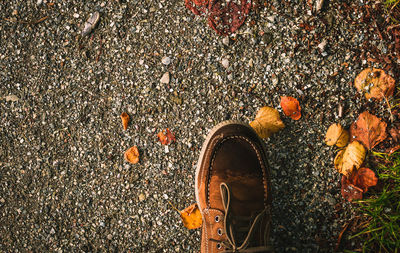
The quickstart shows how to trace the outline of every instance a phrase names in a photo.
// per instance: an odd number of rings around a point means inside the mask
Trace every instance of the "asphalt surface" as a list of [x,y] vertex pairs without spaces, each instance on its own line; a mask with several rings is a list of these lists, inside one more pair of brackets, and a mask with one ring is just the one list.
[[[260,107],[267,105],[279,109],[280,96],[292,96],[298,99],[302,108],[302,118],[296,122],[280,113],[286,127],[266,141],[272,173],[272,185],[274,198],[272,240],[277,252],[332,252],[343,225],[355,215],[354,208],[343,200],[340,194],[340,176],[333,167],[334,148],[326,146],[323,141],[325,132],[331,123],[339,122],[348,127],[358,115],[364,103],[351,83],[358,72],[372,64],[358,57],[368,29],[362,25],[354,25],[343,17],[341,1],[328,1],[319,12],[312,11],[305,1],[270,1],[252,13],[236,34],[224,39],[208,27],[204,17],[197,17],[185,8],[183,0],[101,1],[0,1],[0,252],[87,252],[110,251],[133,252],[199,252],[200,230],[186,230],[169,201],[180,210],[195,202],[194,191],[195,164],[202,144],[208,131],[221,120],[232,119],[250,122]],[[86,38],[81,35],[84,23],[96,10],[100,15],[99,25]],[[176,135],[176,142],[166,147],[157,142],[157,133],[167,127]],[[133,166],[123,160],[124,151],[134,145],[139,148],[140,162]],[[132,117],[128,130],[124,132],[120,119],[121,112],[126,112]],[[170,76],[169,83],[159,82],[167,71]],[[376,38],[378,47],[385,51],[386,46]],[[339,103],[344,107],[343,116],[338,115]],[[357,21],[357,13],[351,13]]]

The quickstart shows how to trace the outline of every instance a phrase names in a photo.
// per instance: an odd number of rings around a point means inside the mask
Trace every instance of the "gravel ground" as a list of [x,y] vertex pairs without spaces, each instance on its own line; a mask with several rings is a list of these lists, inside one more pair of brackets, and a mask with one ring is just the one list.
[[[200,230],[189,231],[183,227],[178,213],[170,207],[168,200],[180,210],[194,202],[194,176],[197,157],[207,132],[218,122],[228,119],[251,121],[260,107],[266,105],[279,108],[280,96],[289,95],[299,99],[303,115],[298,122],[282,115],[286,128],[266,141],[272,172],[272,185],[274,197],[272,240],[278,252],[331,252],[343,225],[356,214],[340,195],[340,177],[333,167],[334,149],[323,144],[324,133],[331,123],[340,122],[347,126],[357,117],[364,104],[351,83],[358,72],[371,65],[359,57],[362,44],[368,29],[361,24],[354,25],[343,17],[341,1],[329,1],[319,13],[311,12],[305,1],[270,1],[251,15],[235,35],[224,39],[208,27],[203,17],[196,17],[184,7],[184,0],[58,1],[54,2],[14,0],[0,2],[0,169],[0,252],[7,252],[83,252],[106,251],[155,252],[199,252]],[[98,27],[87,37],[81,37],[83,25],[93,11],[98,11],[101,17]],[[166,147],[157,142],[156,133],[167,127],[176,135],[176,142]],[[140,164],[132,165],[124,161],[123,152],[133,145],[137,145],[141,154]],[[119,116],[125,110],[132,117],[128,131],[123,131]],[[171,74],[169,83],[161,83],[160,79],[166,71]],[[384,52],[387,46],[376,37],[376,45]],[[343,118],[338,117],[338,103],[344,104]],[[33,22],[48,17],[37,24],[28,24],[19,21]],[[162,62],[164,56],[172,61],[167,65]],[[359,14],[349,13],[357,21]],[[355,1],[354,5],[362,5],[362,1]]]

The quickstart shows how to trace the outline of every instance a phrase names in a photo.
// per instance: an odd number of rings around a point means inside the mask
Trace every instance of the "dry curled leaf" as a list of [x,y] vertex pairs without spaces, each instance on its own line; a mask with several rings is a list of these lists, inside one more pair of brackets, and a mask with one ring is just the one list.
[[168,128],[162,131],[157,134],[158,139],[161,143],[161,144],[165,145],[169,145],[171,142],[175,142],[176,140],[174,134],[170,132],[170,131]]
[[299,120],[301,116],[301,108],[299,104],[298,100],[292,97],[287,96],[283,96],[282,98],[281,96],[281,105],[282,109],[286,116],[288,116],[295,120]]
[[336,145],[338,147],[345,147],[347,144],[349,139],[349,135],[347,130],[343,129],[343,128],[340,124],[336,123],[334,124],[333,124],[328,128],[325,139],[325,142],[330,146]]
[[352,184],[348,178],[347,176],[343,175],[341,181],[341,191],[342,197],[346,199],[350,202],[353,200],[357,200],[362,199],[362,195],[363,191],[358,187]]
[[395,81],[390,75],[386,74],[384,70],[381,69],[369,68],[364,70],[354,79],[354,84],[358,91],[362,91],[367,99],[374,98],[381,101],[384,97],[388,97],[393,95],[394,90],[395,86]]
[[251,1],[247,0],[240,0],[240,4],[233,1],[217,0],[210,0],[209,8],[209,12],[208,23],[212,29],[214,29],[218,34],[223,35],[228,35],[235,32],[244,22],[252,6]]
[[127,129],[129,122],[130,118],[128,114],[124,112],[120,115],[122,122],[122,123],[124,130],[128,130]]
[[198,208],[197,203],[193,204],[181,211],[180,210],[180,215],[182,219],[184,226],[189,229],[196,229],[201,227],[202,223],[202,217],[199,209]]
[[205,13],[209,4],[209,0],[185,0],[185,4],[186,8],[187,8],[192,11],[195,15],[200,15]]
[[236,31],[244,22],[249,13],[252,6],[252,1],[250,0],[227,1],[223,0],[185,0],[185,6],[190,10],[196,15],[200,15],[207,14],[209,26],[216,31],[219,35],[228,35]]
[[357,140],[364,144],[367,149],[371,149],[384,140],[387,136],[386,132],[386,128],[387,124],[379,119],[379,118],[373,115],[366,111],[360,114],[357,120],[351,125],[350,129],[350,133],[353,139]]
[[351,175],[354,169],[359,169],[365,158],[366,152],[366,151],[363,145],[356,141],[352,141],[346,148],[346,149],[339,151],[339,152],[335,158],[334,163],[335,167],[338,171],[340,173],[347,176]]
[[259,136],[261,138],[266,138],[270,137],[273,133],[277,132],[285,126],[283,122],[282,122],[280,118],[279,113],[276,109],[266,106],[267,107],[262,107],[258,112],[256,116],[254,121],[250,122],[250,125],[255,131]]
[[362,194],[367,192],[369,187],[377,185],[378,179],[375,174],[371,169],[367,168],[361,168],[356,170],[349,176],[343,176],[341,181],[342,185],[341,192],[343,197],[349,201],[360,199],[362,199]]
[[135,146],[133,146],[126,151],[124,155],[125,160],[133,164],[135,164],[139,162],[139,152],[137,147]]

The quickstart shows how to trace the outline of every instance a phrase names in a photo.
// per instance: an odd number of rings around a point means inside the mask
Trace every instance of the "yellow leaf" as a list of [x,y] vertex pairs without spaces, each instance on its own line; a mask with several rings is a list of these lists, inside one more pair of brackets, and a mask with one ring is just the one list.
[[362,144],[357,141],[352,141],[346,148],[346,149],[339,151],[339,152],[335,158],[334,163],[335,167],[338,171],[340,173],[346,176],[350,176],[354,169],[359,169],[362,164],[365,158],[366,152],[366,150]]
[[202,223],[202,217],[199,209],[198,208],[197,203],[193,204],[181,211],[180,210],[180,215],[182,219],[184,226],[189,229],[196,229],[201,227]]
[[328,129],[326,134],[325,141],[329,146],[335,145],[339,147],[343,147],[347,145],[349,139],[349,135],[347,130],[344,130],[342,126],[341,125],[336,123],[337,124],[332,124]]
[[284,124],[281,120],[279,114],[279,113],[276,109],[266,106],[267,107],[262,107],[258,112],[256,116],[254,121],[250,122],[250,125],[255,131],[259,136],[261,138],[266,138],[270,137],[273,133],[277,132],[281,129],[284,128]]

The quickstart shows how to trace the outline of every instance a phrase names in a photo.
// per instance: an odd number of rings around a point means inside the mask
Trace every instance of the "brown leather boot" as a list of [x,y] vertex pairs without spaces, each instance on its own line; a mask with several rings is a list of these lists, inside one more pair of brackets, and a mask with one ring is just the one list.
[[249,125],[234,121],[226,121],[219,124],[211,130],[203,146],[197,166],[195,187],[197,202],[203,218],[201,249],[201,253],[226,252],[274,252],[269,244],[270,218],[270,206],[271,202],[270,189],[270,177],[262,141]]

